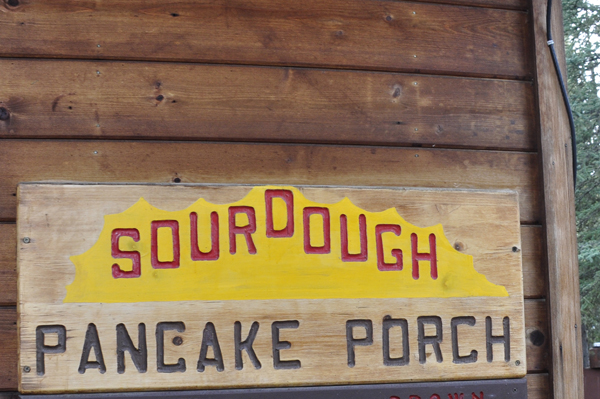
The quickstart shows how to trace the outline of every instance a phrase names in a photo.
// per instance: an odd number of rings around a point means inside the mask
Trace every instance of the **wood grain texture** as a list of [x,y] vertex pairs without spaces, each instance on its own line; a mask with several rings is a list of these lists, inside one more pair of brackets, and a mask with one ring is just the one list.
[[527,356],[527,366],[529,371],[541,372],[550,370],[551,362],[551,356],[550,349],[551,345],[550,338],[550,331],[548,325],[547,308],[547,304],[545,300],[527,300],[525,303],[525,312]]
[[0,137],[63,138],[138,138],[339,143],[401,145],[413,144],[535,151],[536,147],[533,84],[526,82],[341,71],[321,71],[308,69],[142,63],[49,61],[45,60],[0,60],[0,68],[11,79],[4,82],[0,103],[11,116],[0,123]]
[[544,374],[527,374],[527,379],[528,399],[547,399],[551,398],[551,385],[550,378],[548,374],[542,373]]
[[527,10],[530,4],[523,0],[416,0],[431,3],[449,4],[467,6],[483,7],[504,9],[523,10]]
[[[552,376],[554,397],[583,399],[583,365],[579,281],[575,219],[573,170],[572,166],[570,133],[568,120],[546,40],[546,0],[533,0],[533,15],[535,35],[536,60],[541,134],[541,158],[543,173],[546,238],[547,242],[550,324],[552,341]],[[555,3],[552,10],[555,46],[559,52],[563,72],[566,72],[563,49],[562,16],[560,3]]]
[[[543,263],[541,258],[542,228],[539,226],[528,226],[526,225],[521,227],[521,239],[523,274],[523,289],[525,298],[544,298],[546,294],[545,276],[543,273]],[[17,243],[16,230],[16,225],[12,223],[0,223],[0,283],[3,287],[0,291],[0,303],[3,305],[15,305],[17,288],[16,281],[16,247]]]
[[50,3],[22,1],[17,7],[10,7],[4,1],[0,21],[3,39],[0,45],[0,56],[112,59],[124,59],[334,67],[519,78],[532,78],[527,13],[515,11],[421,3],[355,0],[306,1],[290,3],[284,0],[231,1],[225,0],[200,2],[189,0],[168,4],[160,1],[124,0],[107,3],[93,1],[62,0]]
[[[0,363],[0,389],[5,390],[17,390],[17,336],[16,323],[17,317],[16,310],[10,309],[0,309],[0,329],[3,333],[0,336]],[[547,374],[527,374],[529,399],[547,399],[551,390],[550,380]],[[526,331],[531,328],[527,321],[531,319],[530,314],[531,308],[529,304],[533,300],[525,300],[525,309]],[[539,364],[540,362],[532,358],[528,354],[528,364],[533,363]],[[542,323],[538,323],[532,327],[536,328]],[[531,350],[529,343],[526,350]],[[529,372],[535,371],[528,367]],[[540,355],[538,350],[535,354]],[[534,304],[533,309],[537,308]]]
[[521,231],[522,249],[524,289],[525,298],[546,298],[547,285],[546,270],[543,255],[543,231],[542,226],[522,226]]
[[4,166],[4,178],[0,183],[0,219],[13,220],[16,216],[16,187],[18,182],[53,180],[63,180],[97,182],[143,182],[166,183],[177,181],[193,183],[309,184],[332,185],[461,188],[492,189],[513,189],[519,192],[521,222],[534,222],[539,220],[540,199],[538,185],[537,155],[533,153],[458,150],[416,149],[373,147],[351,147],[307,145],[237,144],[174,142],[86,141],[4,140],[0,148],[0,161]]
[[16,269],[16,225],[11,223],[0,223],[0,305],[14,305],[16,302],[16,284],[17,280]]
[[17,386],[17,313],[15,308],[0,308],[0,390],[15,390]]

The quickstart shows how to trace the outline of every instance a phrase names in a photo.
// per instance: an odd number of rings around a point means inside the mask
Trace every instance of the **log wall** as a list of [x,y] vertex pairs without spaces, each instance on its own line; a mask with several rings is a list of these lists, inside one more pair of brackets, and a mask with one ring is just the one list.
[[[540,128],[543,117],[538,99],[550,94],[539,90],[540,48],[535,39],[544,32],[534,29],[534,15],[539,16],[540,0],[432,0],[424,1],[338,0],[293,2],[280,0],[227,1],[91,0],[1,0],[0,5],[0,287],[0,390],[16,390],[16,184],[23,181],[304,184],[509,189],[518,191],[521,211],[529,399],[556,397],[549,313],[547,224]],[[541,75],[554,73],[545,65]]]

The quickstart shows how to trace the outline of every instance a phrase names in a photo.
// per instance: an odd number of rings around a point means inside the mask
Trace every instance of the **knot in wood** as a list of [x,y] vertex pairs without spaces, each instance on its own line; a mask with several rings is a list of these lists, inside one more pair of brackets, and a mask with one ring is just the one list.
[[0,107],[0,120],[5,121],[9,119],[10,118],[10,114],[8,110],[5,108],[4,107]]

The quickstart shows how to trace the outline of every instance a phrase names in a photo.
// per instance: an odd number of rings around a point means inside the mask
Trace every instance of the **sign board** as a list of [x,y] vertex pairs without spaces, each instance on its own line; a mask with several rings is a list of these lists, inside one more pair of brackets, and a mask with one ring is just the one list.
[[434,190],[268,186],[20,184],[18,234],[20,392],[108,391],[324,385],[523,377],[526,373],[519,218],[516,192],[507,191]]

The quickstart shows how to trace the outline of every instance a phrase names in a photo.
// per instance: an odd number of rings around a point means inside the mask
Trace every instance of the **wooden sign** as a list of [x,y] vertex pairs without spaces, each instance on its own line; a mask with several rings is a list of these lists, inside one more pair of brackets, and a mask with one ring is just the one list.
[[18,231],[20,392],[59,392],[320,385],[522,377],[526,374],[519,220],[517,194],[509,191],[379,189],[271,186],[202,186],[31,184],[19,185]]

